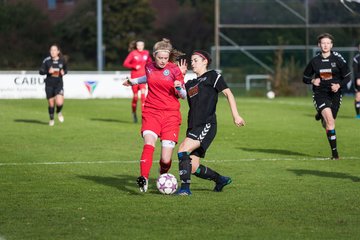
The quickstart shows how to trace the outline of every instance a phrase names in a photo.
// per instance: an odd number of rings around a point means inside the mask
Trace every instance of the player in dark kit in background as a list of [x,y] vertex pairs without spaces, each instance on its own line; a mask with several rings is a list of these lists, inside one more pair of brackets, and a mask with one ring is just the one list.
[[[356,114],[356,118],[360,119],[360,52],[358,53],[357,53],[353,59],[353,68],[354,78],[355,96],[355,100],[354,102]],[[358,46],[358,47],[360,51],[360,43]]]
[[59,46],[53,43],[50,48],[50,56],[46,57],[43,61],[39,73],[42,75],[47,75],[45,81],[45,89],[46,95],[48,102],[48,110],[50,118],[49,125],[54,127],[55,121],[54,123],[55,103],[56,105],[56,111],[58,118],[60,122],[64,122],[64,118],[61,111],[62,111],[64,101],[63,78],[62,78],[67,72],[67,66],[64,60],[61,56],[61,52]]
[[216,111],[216,107],[218,99],[218,94],[221,92],[226,96],[230,106],[234,122],[239,127],[245,125],[245,121],[240,116],[238,112],[234,96],[221,75],[213,70],[208,71],[208,67],[211,62],[211,56],[205,51],[198,50],[193,52],[191,59],[191,65],[194,72],[198,78],[188,81],[185,85],[189,107],[188,118],[188,126],[185,139],[180,145],[178,150],[179,166],[179,173],[181,181],[181,187],[177,195],[191,195],[190,187],[191,173],[200,178],[215,181],[215,186],[214,191],[218,192],[222,191],[223,187],[231,183],[231,177],[222,176],[215,171],[201,164],[200,163],[200,158],[204,158],[206,151],[215,137],[217,129]]
[[341,104],[342,96],[341,89],[345,87],[348,82],[350,81],[351,73],[347,64],[343,57],[339,53],[331,51],[333,44],[333,36],[327,33],[324,33],[318,36],[318,45],[322,51],[309,62],[304,71],[303,82],[307,84],[312,84],[313,94],[313,100],[317,113],[315,117],[316,120],[321,120],[323,126],[326,130],[327,137],[331,148],[332,154],[331,159],[338,160],[339,156],[337,148],[335,125],[335,120]]
[[[132,41],[129,45],[129,52],[130,52],[124,61],[123,66],[127,68],[131,69],[131,75],[130,75],[132,79],[141,77],[145,76],[145,67],[146,63],[150,63],[152,60],[149,54],[149,51],[144,49],[145,45],[144,41],[139,40],[137,41]],[[143,110],[144,105],[146,96],[145,97],[146,91],[146,83],[141,84],[136,84],[132,86],[133,95],[132,104],[132,112],[133,120],[135,123],[138,121],[136,112],[138,97],[138,92],[140,89],[141,95],[141,109]]]

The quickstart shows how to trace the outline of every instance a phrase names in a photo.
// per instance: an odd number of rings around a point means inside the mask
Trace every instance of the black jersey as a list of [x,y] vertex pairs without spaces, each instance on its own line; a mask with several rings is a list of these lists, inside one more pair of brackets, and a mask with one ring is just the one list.
[[218,94],[228,87],[222,76],[214,70],[212,70],[205,73],[199,77],[195,79],[188,81],[185,85],[187,92],[187,100],[189,105],[188,120],[188,128],[193,128],[204,124],[211,123],[216,124],[216,106],[218,99]]
[[360,78],[360,53],[359,53],[355,55],[353,59],[353,68],[354,78],[355,80]]
[[345,60],[339,53],[335,52],[331,52],[330,56],[326,58],[322,57],[321,53],[315,56],[309,63],[305,69],[303,78],[303,82],[307,84],[311,84],[311,80],[312,80],[314,76],[321,79],[320,86],[313,86],[313,91],[324,91],[331,92],[331,83],[338,83],[342,87],[346,86],[346,85],[350,80],[351,76],[351,72]]
[[[42,64],[39,71],[39,74],[43,75],[47,75],[45,82],[47,86],[54,86],[60,84],[62,84],[62,76],[60,71],[63,70],[66,75],[67,71],[67,67],[65,62],[64,59],[60,58],[58,60],[54,60],[49,56],[43,60]],[[51,73],[50,75],[49,70],[51,66],[55,71],[52,75]]]

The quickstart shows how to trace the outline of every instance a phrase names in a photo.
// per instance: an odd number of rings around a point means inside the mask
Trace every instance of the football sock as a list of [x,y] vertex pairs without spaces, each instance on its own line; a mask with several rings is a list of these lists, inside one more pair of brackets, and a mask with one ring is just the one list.
[[163,174],[168,172],[171,166],[172,161],[171,160],[167,163],[163,162],[162,158],[159,163],[160,165],[160,174]]
[[143,110],[145,102],[146,97],[144,92],[144,95],[142,92],[141,97],[141,104],[142,110]]
[[63,105],[60,105],[56,107],[56,113],[60,113],[62,111]]
[[200,178],[210,180],[217,182],[220,176],[217,172],[203,165],[200,165],[197,169],[194,175]]
[[53,107],[48,107],[48,111],[50,119],[50,120],[54,120],[54,116],[55,108]]
[[151,145],[145,144],[143,147],[143,149],[141,157],[140,164],[141,176],[144,176],[147,180],[149,177],[149,175],[152,164],[153,159],[153,155],[155,148]]
[[355,107],[356,115],[359,115],[360,113],[360,102],[355,101]]
[[188,152],[180,152],[178,153],[179,165],[179,172],[181,183],[181,188],[184,189],[189,188],[191,180],[191,168],[192,170],[191,160],[190,156]]
[[132,112],[135,113],[136,111],[138,98],[137,94],[138,93],[134,94],[132,101]]
[[332,151],[332,156],[336,158],[338,158],[337,146],[336,139],[336,134],[335,129],[331,130],[328,130],[326,131],[328,140]]

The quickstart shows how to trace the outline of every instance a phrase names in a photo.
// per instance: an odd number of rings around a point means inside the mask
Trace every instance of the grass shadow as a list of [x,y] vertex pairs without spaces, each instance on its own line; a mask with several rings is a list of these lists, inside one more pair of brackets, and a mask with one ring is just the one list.
[[122,123],[129,123],[127,124],[134,123],[129,121],[124,121],[116,119],[102,118],[92,118],[89,120],[96,121],[107,122]]
[[[345,115],[341,115],[341,114],[337,116],[337,119],[355,119],[355,113],[354,116]],[[314,114],[304,114],[304,116],[310,117],[315,120],[315,114],[317,113],[312,113]]]
[[14,122],[24,123],[37,124],[44,125],[48,125],[48,122],[46,122],[34,119],[14,119]]
[[310,175],[322,177],[334,178],[345,179],[349,179],[354,182],[360,182],[360,177],[350,175],[345,173],[333,172],[329,172],[316,170],[298,169],[288,169],[288,171],[290,171],[296,174],[297,176]]
[[[131,195],[138,195],[142,194],[139,190],[136,183],[136,177],[127,175],[120,175],[113,177],[97,176],[93,176],[81,175],[77,177],[87,180],[92,181],[96,183],[115,188],[125,193],[127,193]],[[150,182],[148,192],[151,193],[158,193],[157,188],[156,190],[156,186],[157,185],[151,184],[156,182],[156,179],[151,179],[150,177],[149,182]]]
[[236,149],[240,149],[244,151],[251,152],[259,152],[263,153],[278,154],[282,155],[297,156],[312,156],[307,154],[292,151],[279,149],[269,149],[251,148],[245,148],[239,147]]

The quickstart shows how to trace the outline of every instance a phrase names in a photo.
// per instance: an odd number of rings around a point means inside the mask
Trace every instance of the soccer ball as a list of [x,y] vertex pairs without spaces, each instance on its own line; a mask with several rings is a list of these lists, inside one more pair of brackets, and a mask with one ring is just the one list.
[[175,176],[169,173],[165,173],[161,175],[160,175],[156,183],[158,190],[163,194],[169,195],[175,193],[178,185],[177,180]]
[[275,97],[275,93],[272,91],[268,91],[266,95],[268,99],[274,99]]

